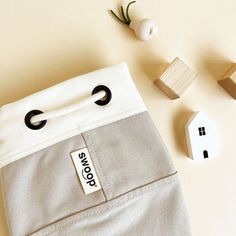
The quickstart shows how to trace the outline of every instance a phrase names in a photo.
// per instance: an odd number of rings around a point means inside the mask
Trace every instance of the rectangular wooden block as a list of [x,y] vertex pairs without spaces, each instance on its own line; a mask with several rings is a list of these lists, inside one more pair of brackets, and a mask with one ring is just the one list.
[[161,76],[161,77],[157,79],[154,83],[171,99],[176,99],[180,97],[185,91],[197,78],[198,77],[195,72],[191,69],[182,61],[178,58],[176,58],[167,69]]
[[224,78],[218,81],[218,82],[235,100],[236,98],[236,62],[233,67],[222,77]]

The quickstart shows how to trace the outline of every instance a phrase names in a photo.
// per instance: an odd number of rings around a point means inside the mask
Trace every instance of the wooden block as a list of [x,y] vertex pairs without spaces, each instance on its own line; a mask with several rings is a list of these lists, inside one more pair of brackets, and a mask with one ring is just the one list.
[[197,78],[198,77],[195,72],[190,69],[187,65],[178,58],[176,58],[167,69],[161,76],[161,77],[154,81],[155,85],[161,90],[171,99],[176,99],[180,97],[185,91]]
[[208,158],[215,158],[219,156],[220,154],[219,141],[216,127],[215,123],[208,119],[208,117],[202,112],[195,112],[185,126],[185,131],[189,156],[191,158],[194,160],[202,160]]
[[236,99],[236,62],[233,67],[224,75],[222,79],[217,82],[235,99]]

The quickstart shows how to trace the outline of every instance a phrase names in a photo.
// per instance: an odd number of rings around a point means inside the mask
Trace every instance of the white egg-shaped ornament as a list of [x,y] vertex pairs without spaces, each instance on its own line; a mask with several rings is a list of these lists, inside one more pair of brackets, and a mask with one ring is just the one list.
[[137,21],[132,21],[129,15],[129,8],[131,4],[135,3],[135,1],[131,1],[127,6],[125,10],[124,9],[121,5],[121,17],[115,14],[113,10],[111,10],[112,15],[118,20],[122,23],[128,26],[134,31],[137,38],[143,41],[146,41],[150,39],[154,36],[156,36],[159,34],[159,30],[154,21],[150,19],[144,19]]
[[143,40],[141,41],[146,41],[150,39],[154,36],[158,36],[159,32],[159,30],[154,21],[150,19],[143,19],[139,21],[131,21],[129,26],[130,26],[131,29],[133,29],[138,39]]

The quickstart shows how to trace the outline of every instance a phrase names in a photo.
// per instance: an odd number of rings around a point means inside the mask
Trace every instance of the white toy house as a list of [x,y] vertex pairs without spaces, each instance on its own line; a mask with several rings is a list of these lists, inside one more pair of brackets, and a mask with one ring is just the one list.
[[190,119],[185,126],[185,129],[187,144],[189,155],[193,160],[199,160],[207,158],[214,158],[219,156],[219,145],[217,132],[215,124],[205,116],[205,114],[201,112],[196,112]]

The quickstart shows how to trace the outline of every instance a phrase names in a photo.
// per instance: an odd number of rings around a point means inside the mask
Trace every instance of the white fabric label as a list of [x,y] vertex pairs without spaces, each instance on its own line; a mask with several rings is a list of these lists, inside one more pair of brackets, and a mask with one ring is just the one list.
[[84,191],[86,195],[92,193],[101,189],[101,184],[100,186],[99,180],[95,171],[91,158],[87,148],[82,148],[84,149],[81,149],[71,153],[71,156],[73,161],[76,168],[77,173],[79,177]]

